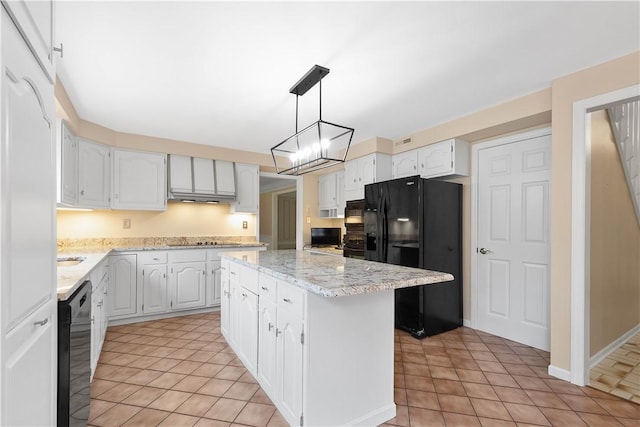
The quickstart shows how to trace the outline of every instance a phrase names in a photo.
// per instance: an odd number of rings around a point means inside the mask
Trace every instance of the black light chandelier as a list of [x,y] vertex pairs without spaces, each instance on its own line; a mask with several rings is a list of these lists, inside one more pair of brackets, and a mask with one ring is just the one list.
[[[282,141],[271,149],[273,160],[278,174],[295,175],[300,175],[335,165],[344,162],[353,136],[354,129],[322,120],[322,78],[329,73],[330,69],[315,64],[289,91],[296,96],[296,121],[295,134]],[[298,98],[303,95],[319,82],[319,120],[299,131],[298,126]]]

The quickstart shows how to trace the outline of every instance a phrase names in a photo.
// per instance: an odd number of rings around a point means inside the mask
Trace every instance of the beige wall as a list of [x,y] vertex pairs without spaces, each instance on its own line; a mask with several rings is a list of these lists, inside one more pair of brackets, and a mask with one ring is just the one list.
[[272,241],[273,237],[272,226],[272,211],[273,207],[272,200],[273,192],[260,193],[260,208],[259,231],[259,241],[269,244],[268,249],[272,249]]
[[591,113],[592,124],[591,132],[590,229],[590,357],[595,354],[640,323],[640,230],[623,169],[605,109]]
[[[194,236],[254,236],[256,229],[256,216],[249,214],[229,214],[229,205],[196,204],[192,203],[169,202],[166,211],[158,212],[146,211],[98,210],[89,212],[57,210],[58,239],[75,238],[165,237]],[[131,219],[131,229],[123,229],[123,219]],[[242,221],[248,221],[248,229],[242,229]]]
[[571,230],[571,194],[573,103],[640,83],[640,51],[623,57],[558,79],[552,82],[552,182],[551,205],[551,305],[550,313],[551,320],[551,365],[561,369],[570,370],[571,338],[571,258],[572,251]]

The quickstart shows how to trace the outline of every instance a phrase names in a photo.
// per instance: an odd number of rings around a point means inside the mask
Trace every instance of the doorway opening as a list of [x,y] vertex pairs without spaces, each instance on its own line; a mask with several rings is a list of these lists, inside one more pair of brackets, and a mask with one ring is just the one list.
[[296,249],[301,232],[300,209],[298,205],[302,197],[298,178],[266,173],[260,173],[260,218],[259,237],[260,241],[268,244],[268,250],[287,249]]

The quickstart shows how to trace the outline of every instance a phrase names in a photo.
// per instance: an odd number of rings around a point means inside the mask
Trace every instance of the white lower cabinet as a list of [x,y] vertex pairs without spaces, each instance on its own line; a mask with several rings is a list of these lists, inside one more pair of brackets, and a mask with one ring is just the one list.
[[109,276],[109,270],[108,259],[106,259],[91,271],[92,293],[91,299],[92,303],[92,313],[91,318],[92,322],[91,331],[91,378],[93,378],[105,337],[108,324],[107,317],[107,304]]
[[248,370],[252,375],[257,376],[258,356],[258,296],[254,293],[244,287],[240,287],[237,296],[237,310],[238,314],[237,323],[238,330],[237,341],[238,356]]
[[276,391],[277,354],[276,323],[276,317],[277,309],[275,303],[265,298],[261,294],[259,297],[259,325],[258,329],[259,337],[258,365],[257,378],[263,389],[269,395],[274,395]]
[[202,262],[193,262],[189,263],[177,263],[171,264],[170,286],[172,291],[171,310],[180,310],[204,307],[205,301],[206,264]]
[[109,318],[115,318],[136,315],[138,311],[137,304],[137,258],[136,254],[120,254],[110,256],[109,267],[110,285],[108,295],[108,310]]
[[166,311],[167,307],[168,287],[167,264],[151,265],[143,265],[143,278],[142,282],[143,292],[143,299],[142,312],[146,314],[161,313]]
[[207,266],[206,289],[205,295],[206,299],[206,306],[216,306],[221,304],[221,297],[222,293],[221,284],[221,271],[220,250],[207,250]]
[[276,389],[275,400],[280,403],[279,410],[287,420],[298,420],[302,426],[303,380],[303,360],[304,324],[302,320],[289,310],[285,309],[279,304],[277,313],[276,346]]

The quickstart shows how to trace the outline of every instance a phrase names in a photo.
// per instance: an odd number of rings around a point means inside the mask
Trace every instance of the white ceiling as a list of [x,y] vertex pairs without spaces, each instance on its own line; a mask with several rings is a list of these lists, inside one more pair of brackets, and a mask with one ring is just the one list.
[[[355,128],[354,143],[375,136],[396,139],[501,102],[548,87],[555,78],[640,50],[640,2],[320,2],[132,2],[56,1],[57,41],[64,43],[64,58],[58,62],[58,73],[79,115],[84,119],[120,131],[264,153],[295,131],[295,98],[288,90],[316,63],[332,70],[323,81],[323,120]],[[300,98],[301,126],[317,120],[318,86]]]

